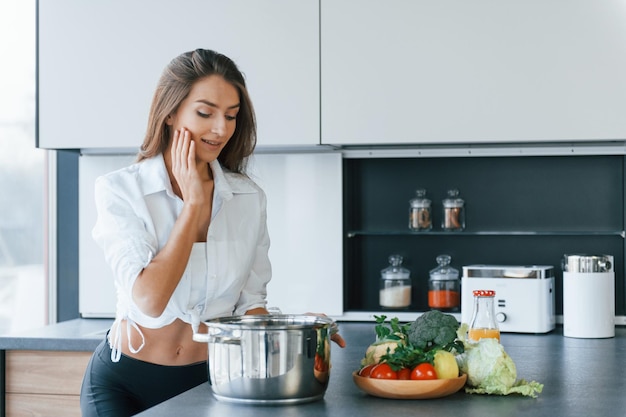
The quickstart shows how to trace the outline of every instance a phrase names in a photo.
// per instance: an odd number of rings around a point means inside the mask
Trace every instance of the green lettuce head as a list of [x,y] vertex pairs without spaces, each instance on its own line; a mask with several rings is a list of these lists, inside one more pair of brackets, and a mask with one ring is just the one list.
[[457,356],[457,361],[462,372],[468,374],[468,380],[467,384],[471,387],[478,387],[487,388],[504,393],[515,384],[517,376],[516,366],[512,359],[505,351],[502,345],[495,339],[491,339],[485,338],[474,344],[470,343],[466,343],[466,353]]
[[517,380],[517,372],[515,364],[511,357],[507,354],[502,345],[495,339],[486,338],[476,342],[466,341],[467,324],[463,324],[458,331],[458,338],[464,341],[465,352],[456,357],[461,372],[467,374],[468,379],[465,388],[465,392],[469,393],[502,395],[517,394],[534,397],[543,390],[543,384],[533,381],[528,382],[523,379]]

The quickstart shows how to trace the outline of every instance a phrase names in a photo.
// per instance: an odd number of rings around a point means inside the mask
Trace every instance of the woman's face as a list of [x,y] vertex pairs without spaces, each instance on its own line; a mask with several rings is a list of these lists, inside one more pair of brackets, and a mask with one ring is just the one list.
[[216,159],[234,133],[236,125],[236,118],[240,105],[239,95],[237,89],[218,75],[213,75],[197,81],[192,87],[188,95],[181,103],[175,113],[168,117],[166,123],[172,127],[171,132],[184,128],[188,130],[192,139],[195,143],[196,160],[204,162],[210,162]]

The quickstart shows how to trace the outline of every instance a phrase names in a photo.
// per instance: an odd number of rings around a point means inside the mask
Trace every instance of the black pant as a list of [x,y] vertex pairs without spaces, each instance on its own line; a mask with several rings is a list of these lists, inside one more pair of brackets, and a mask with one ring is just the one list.
[[80,402],[82,417],[122,417],[131,416],[203,383],[207,381],[207,366],[206,362],[184,366],[163,366],[142,361],[123,355],[118,363],[111,362],[111,350],[106,339],[97,347],[89,362],[84,377],[81,390]]

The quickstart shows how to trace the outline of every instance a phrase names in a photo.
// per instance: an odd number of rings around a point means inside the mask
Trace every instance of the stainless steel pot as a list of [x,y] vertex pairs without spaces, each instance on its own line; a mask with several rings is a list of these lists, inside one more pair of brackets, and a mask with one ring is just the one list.
[[311,315],[251,315],[215,319],[205,322],[208,328],[208,334],[194,334],[194,341],[208,343],[208,378],[214,396],[218,399],[232,402],[273,404],[310,402],[323,398],[327,387],[330,374],[330,334],[334,321],[327,317]]

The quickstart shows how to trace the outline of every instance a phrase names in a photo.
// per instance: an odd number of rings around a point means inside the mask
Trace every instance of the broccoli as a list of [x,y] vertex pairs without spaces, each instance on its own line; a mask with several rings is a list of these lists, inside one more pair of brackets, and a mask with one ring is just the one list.
[[[416,347],[425,350],[430,350],[432,347],[437,346],[444,348],[448,345],[453,344],[457,336],[457,330],[459,327],[459,323],[453,315],[443,313],[437,310],[432,310],[422,314],[411,324],[408,330],[408,338],[410,343]],[[459,350],[459,346],[453,346]]]

